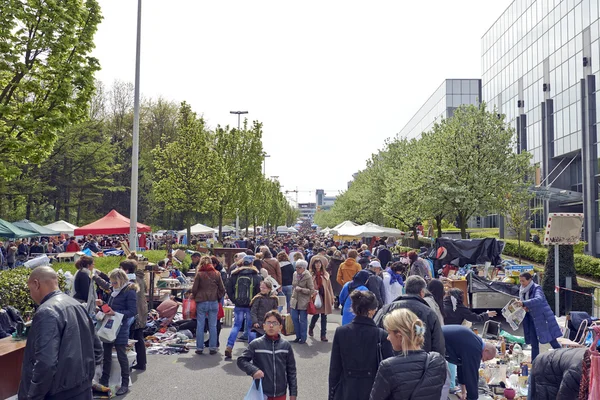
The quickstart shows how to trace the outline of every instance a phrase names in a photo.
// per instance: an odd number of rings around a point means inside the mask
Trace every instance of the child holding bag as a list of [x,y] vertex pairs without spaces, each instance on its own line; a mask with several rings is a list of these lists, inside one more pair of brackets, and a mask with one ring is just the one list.
[[297,392],[296,364],[292,347],[289,342],[282,338],[280,334],[283,322],[283,318],[278,312],[273,310],[266,313],[263,323],[265,335],[251,342],[241,356],[237,360],[237,364],[240,369],[256,380],[261,379],[263,392],[267,400],[285,400],[289,388],[289,400],[296,400]]

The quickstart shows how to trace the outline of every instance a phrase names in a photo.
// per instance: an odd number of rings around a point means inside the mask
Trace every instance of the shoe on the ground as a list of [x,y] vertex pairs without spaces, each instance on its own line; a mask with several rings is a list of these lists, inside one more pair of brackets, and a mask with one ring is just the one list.
[[311,337],[315,336],[314,335],[314,329],[313,327],[309,327],[308,334]]
[[306,340],[302,339],[301,339],[297,342],[300,344],[305,344],[306,342]]
[[132,369],[141,371],[145,371],[146,370],[146,366],[144,364],[143,366],[141,365],[136,364],[136,365],[132,367]]
[[230,347],[226,347],[225,352],[225,358],[232,358],[232,348]]
[[301,341],[301,339],[300,338],[296,338],[296,339],[292,341],[295,343],[297,343]]
[[218,350],[211,350],[209,351],[210,355],[214,355],[218,353]]
[[196,354],[201,355],[203,354],[203,349],[197,349],[195,352]]
[[328,340],[326,336],[321,336],[321,341],[324,342],[328,342]]
[[128,386],[121,386],[116,392],[116,396],[120,396],[124,395],[129,392]]

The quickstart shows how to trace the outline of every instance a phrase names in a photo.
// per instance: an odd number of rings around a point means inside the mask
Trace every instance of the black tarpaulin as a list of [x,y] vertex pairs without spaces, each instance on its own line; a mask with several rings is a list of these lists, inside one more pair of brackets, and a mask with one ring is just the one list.
[[438,260],[443,264],[452,264],[460,267],[466,264],[484,264],[489,261],[494,266],[501,264],[501,254],[504,243],[494,238],[476,239],[459,239],[437,238],[435,244],[431,259],[437,260],[437,250],[441,247],[446,248],[447,254],[445,258]]

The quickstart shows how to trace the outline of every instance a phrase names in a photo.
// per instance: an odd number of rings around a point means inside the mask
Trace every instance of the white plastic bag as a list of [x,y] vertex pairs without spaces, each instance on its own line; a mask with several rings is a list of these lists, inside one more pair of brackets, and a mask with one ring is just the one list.
[[322,308],[323,305],[321,297],[318,293],[315,298],[314,303],[315,307],[318,309]]
[[244,398],[244,400],[264,400],[265,398],[263,392],[262,384],[262,380],[263,379],[259,380],[258,388],[257,389],[256,381],[253,380],[251,386],[249,390]]
[[115,312],[115,315],[110,316],[106,315],[102,322],[101,326],[97,333],[98,337],[102,342],[107,343],[112,343],[116,340],[118,333],[120,329],[123,318],[123,314]]

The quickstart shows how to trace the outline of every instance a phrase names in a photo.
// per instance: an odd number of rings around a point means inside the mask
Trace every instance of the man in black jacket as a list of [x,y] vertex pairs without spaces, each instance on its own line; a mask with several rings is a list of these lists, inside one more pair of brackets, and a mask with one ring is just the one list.
[[421,277],[416,275],[408,278],[405,284],[406,295],[400,296],[391,303],[383,307],[375,316],[374,321],[379,327],[383,328],[383,320],[385,315],[398,308],[404,308],[408,309],[414,313],[425,323],[426,329],[423,349],[428,352],[433,351],[437,352],[444,356],[446,348],[440,322],[435,311],[430,308],[423,298],[425,294],[426,284],[425,280]]
[[27,284],[32,298],[39,306],[34,315],[25,350],[18,399],[73,400],[87,400],[92,398],[91,387],[96,365],[102,363],[102,346],[96,335],[92,321],[80,303],[58,289],[58,274],[50,267],[37,267],[31,273]]

